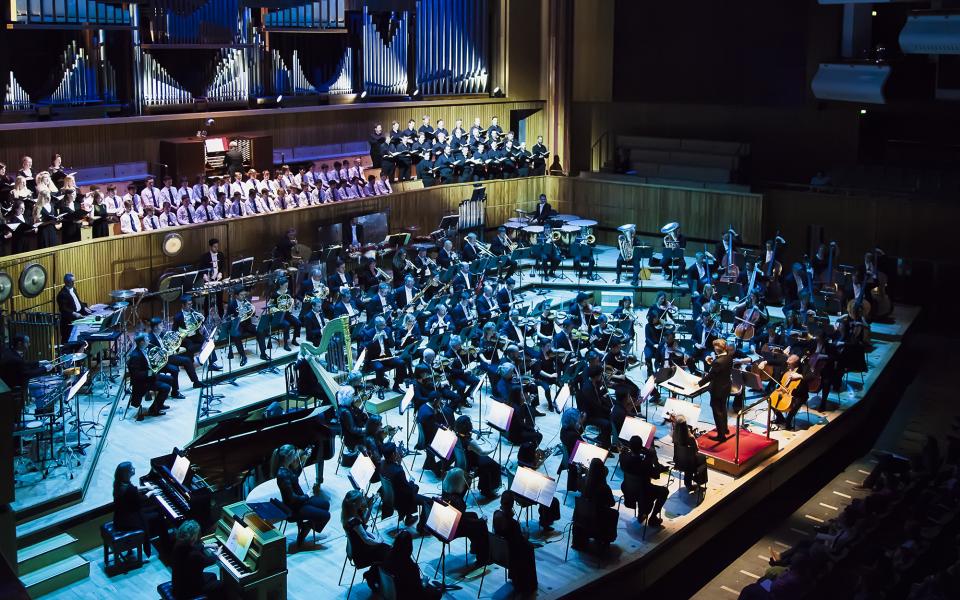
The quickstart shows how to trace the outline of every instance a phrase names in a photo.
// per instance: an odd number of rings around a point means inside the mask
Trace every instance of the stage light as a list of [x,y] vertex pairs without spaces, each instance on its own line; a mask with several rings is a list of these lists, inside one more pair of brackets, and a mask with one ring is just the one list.
[[213,118],[208,118],[205,122],[206,126],[209,127],[215,124],[215,119]]
[[873,17],[877,17],[878,13],[876,10],[874,10],[871,12],[871,16]]
[[421,89],[417,88],[411,93],[411,98],[416,98],[420,96],[420,90]]
[[505,94],[501,87],[497,86],[492,91],[490,95],[495,98],[500,98],[505,97]]
[[862,116],[867,115],[868,113],[867,109],[860,109],[859,114]]
[[280,108],[283,99],[283,95],[282,94],[277,96],[276,101],[277,107]]
[[367,91],[365,90],[360,93],[359,97],[361,100],[366,98],[367,96]]

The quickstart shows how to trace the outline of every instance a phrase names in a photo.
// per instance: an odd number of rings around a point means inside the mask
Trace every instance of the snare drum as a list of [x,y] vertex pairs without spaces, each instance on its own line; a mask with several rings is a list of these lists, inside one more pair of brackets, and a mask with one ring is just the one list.
[[542,234],[544,230],[544,227],[540,225],[530,225],[528,226],[524,226],[522,230],[527,237],[527,241],[529,245],[534,245],[538,243],[540,234]]
[[593,235],[593,227],[599,223],[595,220],[587,219],[576,219],[578,220],[569,221],[566,225],[572,226],[576,226],[580,228],[580,234],[585,237]]

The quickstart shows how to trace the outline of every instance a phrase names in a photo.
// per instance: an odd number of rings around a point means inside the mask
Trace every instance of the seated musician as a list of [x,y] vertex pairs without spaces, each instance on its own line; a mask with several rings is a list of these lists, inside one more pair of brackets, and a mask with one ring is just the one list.
[[413,558],[413,543],[411,534],[407,531],[400,531],[396,536],[393,544],[386,558],[380,567],[393,578],[397,598],[417,598],[423,600],[439,600],[443,594],[441,588],[430,585],[422,577],[421,571]]
[[93,314],[85,302],[80,301],[75,288],[75,277],[72,273],[68,273],[63,278],[64,286],[58,293],[56,298],[60,316],[60,325],[61,343],[65,343],[69,340],[73,321],[87,315]]
[[710,283],[711,279],[710,271],[703,252],[697,252],[695,255],[695,261],[686,271],[686,277],[690,293],[694,295],[701,293],[705,285]]
[[498,264],[501,270],[502,277],[510,278],[517,268],[517,262],[510,257],[512,250],[517,246],[509,238],[506,227],[500,225],[497,235],[492,241],[490,247],[491,252],[496,256],[500,257]]
[[[266,351],[266,330],[262,331],[252,323],[249,317],[241,319],[241,307],[250,305],[248,289],[240,288],[229,301],[224,316],[225,321],[233,322],[229,332],[230,342],[234,345],[228,352],[228,360],[232,360],[234,347],[240,358],[240,368],[247,364],[247,357],[243,343],[243,337],[255,337],[260,353],[260,359],[264,361],[270,361]],[[266,315],[261,318],[269,319]]]
[[479,368],[491,378],[496,378],[497,368],[500,361],[500,353],[499,348],[502,343],[497,331],[495,322],[488,321],[484,323],[480,336],[475,343],[479,350],[478,359],[480,361]]
[[567,352],[571,354],[576,354],[576,349],[572,337],[572,331],[578,325],[578,321],[573,317],[568,317],[563,323],[561,329],[553,337],[552,341],[554,350],[560,352]]
[[622,382],[636,391],[636,384],[626,378],[626,370],[629,365],[632,358],[623,354],[622,341],[616,337],[611,337],[607,353],[602,357],[602,362],[606,371],[616,386]]
[[410,526],[417,522],[418,517],[431,502],[430,498],[419,494],[419,486],[412,480],[407,477],[407,473],[402,464],[402,455],[394,442],[386,442],[382,448],[382,462],[379,469],[381,478],[389,481],[394,493],[394,507],[404,521],[404,525]]
[[661,324],[659,311],[651,307],[647,314],[647,322],[644,327],[644,348],[643,353],[648,377],[655,374],[662,364],[662,352],[661,347],[663,331],[663,325]]
[[436,275],[436,262],[426,254],[428,249],[425,245],[419,245],[417,251],[417,255],[412,261],[415,267],[417,280],[424,283],[432,277]]
[[453,328],[453,323],[448,311],[446,304],[440,303],[435,306],[436,312],[427,320],[426,325],[427,335],[432,335],[437,334],[442,335]]
[[[165,532],[160,515],[154,510],[143,505],[141,498],[141,491],[131,481],[136,472],[132,463],[125,460],[116,466],[113,485],[113,498],[114,504],[113,527],[116,532],[123,532],[144,531],[144,537],[143,550],[147,557],[151,557],[152,549],[150,538]],[[120,554],[121,560],[134,560],[133,550]],[[143,495],[148,499],[157,493],[149,484]]]
[[514,444],[531,443],[538,446],[542,440],[542,434],[536,430],[534,422],[534,413],[526,399],[527,393],[520,380],[516,375],[516,366],[510,362],[505,362],[501,364],[499,373],[500,377],[493,395],[496,399],[512,407],[514,411],[507,434],[508,440]]
[[571,407],[563,410],[561,415],[559,436],[561,445],[563,449],[563,456],[557,470],[558,475],[566,470],[568,475],[567,480],[567,490],[572,491],[579,491],[578,484],[582,466],[570,460],[577,442],[583,441],[582,435],[585,424],[585,415],[576,408]]
[[226,597],[221,584],[216,575],[205,571],[207,567],[217,564],[216,549],[203,546],[199,541],[201,531],[198,522],[192,519],[184,522],[177,528],[171,562],[173,596],[177,600],[193,600],[201,595],[212,600]]
[[489,456],[493,448],[483,448],[477,441],[472,438],[473,426],[470,417],[466,415],[462,415],[455,421],[454,430],[457,435],[457,445],[455,452],[462,453],[465,463],[461,464],[458,459],[458,463],[465,467],[468,472],[477,474],[477,487],[481,495],[487,498],[494,498],[501,485],[501,466]]
[[461,262],[459,265],[459,270],[451,281],[454,292],[458,293],[464,291],[472,292],[475,286],[474,277],[470,272],[470,265],[466,262]]
[[586,424],[598,427],[600,434],[597,443],[600,447],[616,452],[616,447],[611,445],[612,429],[610,418],[612,404],[608,397],[606,388],[603,384],[603,369],[599,366],[594,366],[588,372],[588,381],[584,387],[579,390],[576,396],[577,407],[586,417]]
[[486,322],[499,316],[500,312],[499,308],[493,295],[493,290],[492,286],[488,284],[484,284],[482,290],[481,295],[476,299],[475,304],[479,322]]
[[340,259],[337,259],[334,272],[328,276],[327,286],[331,289],[338,289],[345,286],[352,287],[354,283],[354,276],[346,271],[346,265],[344,261]]
[[[375,536],[368,531],[366,527],[371,511],[373,499],[365,497],[362,491],[356,490],[349,490],[344,497],[341,506],[341,525],[348,539],[353,561],[359,564],[377,565],[385,560],[390,549],[388,545],[378,541]],[[379,575],[376,568],[370,568],[364,575],[365,580],[371,588],[375,590],[379,588]]]
[[[301,327],[301,323],[298,317],[293,314],[291,310],[286,310],[282,312],[278,325],[281,330],[283,338],[283,347],[284,351],[291,352],[291,342],[293,346],[299,346],[298,339]],[[267,304],[270,309],[269,315],[274,315],[281,310],[277,310],[278,301],[282,298],[285,299],[291,298],[289,294],[289,279],[284,275],[279,275],[280,271],[278,271],[277,284],[270,297]]]
[[416,308],[412,304],[420,291],[416,286],[415,277],[411,274],[407,274],[404,278],[402,286],[393,290],[393,296],[397,309],[405,309],[409,307],[411,311]]
[[675,333],[671,331],[666,333],[664,337],[663,349],[664,367],[679,367],[694,370],[695,362],[693,358],[688,356],[676,337]]
[[[181,303],[181,309],[174,316],[172,324],[173,329],[180,330],[186,330],[186,313],[191,312],[196,312],[202,319],[202,314],[198,311],[196,298],[189,294],[185,294],[180,297]],[[183,340],[183,345],[186,349],[186,353],[191,356],[198,354],[201,350],[205,342],[201,327],[192,334]],[[217,363],[218,359],[216,349],[211,353],[208,363],[208,368],[213,371],[221,371],[222,367]]]
[[142,421],[144,417],[141,407],[144,396],[151,390],[157,393],[147,412],[151,416],[163,416],[164,403],[171,390],[170,379],[169,375],[157,374],[152,374],[147,360],[146,349],[149,337],[146,333],[141,333],[134,337],[135,347],[127,358],[127,368],[132,387],[129,405],[137,409],[136,421]]
[[623,424],[628,416],[637,417],[637,388],[630,382],[621,382],[615,386],[614,400],[610,415],[611,422],[614,434],[618,436],[617,441],[619,444],[620,442],[618,433],[622,430]]
[[[786,416],[774,407],[775,418],[774,423],[783,425],[790,430],[794,429],[794,418],[801,407],[807,402],[809,394],[809,382],[814,378],[811,372],[803,365],[799,356],[791,353],[786,359],[784,372],[780,379],[780,389],[786,388],[790,382],[801,381],[790,393],[790,405]],[[758,366],[760,370],[765,369],[769,361],[765,360],[760,362]]]
[[548,223],[543,226],[543,232],[539,234],[537,243],[540,247],[537,259],[538,261],[537,266],[541,271],[545,279],[556,278],[556,271],[560,266],[562,259],[561,251],[557,244],[552,238],[552,229]]
[[[339,388],[337,393],[338,409],[338,420],[341,428],[342,442],[345,448],[353,451],[363,443],[364,429],[368,416],[359,405],[360,399],[352,385],[344,385]],[[357,376],[355,381],[360,380]]]
[[324,302],[319,299],[314,299],[311,304],[311,310],[303,315],[302,324],[305,329],[305,336],[308,342],[315,345],[319,345],[322,337],[322,333],[325,322],[323,311]]
[[507,277],[507,278],[503,285],[497,291],[497,304],[500,308],[500,314],[508,314],[513,307],[513,291],[517,286],[517,280],[512,277]]
[[469,289],[464,289],[454,294],[460,299],[450,310],[450,316],[454,330],[459,332],[472,324],[473,318],[473,306],[472,291]]
[[373,370],[375,374],[375,384],[385,389],[389,385],[386,376],[387,371],[396,370],[393,387],[394,391],[401,391],[400,383],[407,376],[406,364],[394,354],[394,340],[392,332],[386,325],[385,319],[381,316],[376,316],[373,321],[373,325],[365,328],[360,334],[360,344],[366,351],[365,371]]
[[469,401],[480,382],[479,378],[467,369],[471,360],[469,354],[464,350],[462,339],[457,335],[451,335],[448,348],[443,355],[451,361],[448,367],[448,380],[457,392],[459,399],[458,405],[468,408],[472,407],[472,403]]
[[783,278],[782,285],[784,297],[784,310],[794,310],[799,307],[801,297],[811,293],[810,285],[807,272],[801,263],[796,262],[792,265],[790,273],[784,273]]
[[367,321],[372,321],[377,315],[384,315],[385,320],[389,317],[393,309],[393,305],[390,296],[391,289],[389,283],[380,283],[377,287],[377,292],[366,304],[365,308]]
[[839,390],[842,384],[842,379],[838,365],[838,353],[836,347],[831,341],[824,330],[819,330],[815,336],[814,343],[810,350],[810,368],[815,377],[819,377],[820,381],[819,387],[820,401],[817,410],[823,411],[828,409],[828,397],[833,390]]
[[494,534],[506,540],[509,550],[508,576],[515,590],[521,595],[530,595],[536,592],[538,585],[535,556],[534,552],[535,547],[528,539],[514,515],[514,493],[506,490],[501,496],[500,508],[495,511],[492,520],[492,526]]
[[480,257],[480,250],[477,244],[477,235],[473,232],[469,232],[466,236],[463,244],[461,248],[461,257],[463,262],[471,262]]
[[297,291],[296,298],[302,302],[301,321],[304,314],[312,309],[312,297],[329,295],[331,290],[326,284],[322,275],[322,271],[319,266],[315,266],[310,269],[310,276],[301,283]]
[[[183,353],[176,352],[168,355],[166,364],[161,372],[170,377],[167,381],[171,386],[171,397],[177,399],[185,398],[179,391],[178,375],[182,368],[186,372],[195,389],[203,387],[196,373],[195,362],[193,358]],[[153,317],[150,321],[150,327],[148,345],[162,346],[160,339],[163,321],[160,317]]]
[[589,292],[579,292],[569,308],[569,314],[577,319],[579,329],[589,333],[590,328],[594,325],[599,315],[598,311],[592,306],[593,294]]
[[511,342],[523,346],[526,338],[526,333],[524,329],[520,324],[520,317],[519,310],[508,308],[509,320],[504,323],[499,333],[507,338]]
[[737,323],[744,325],[752,324],[755,332],[753,337],[746,341],[755,344],[760,341],[763,329],[769,320],[766,313],[766,308],[763,304],[759,294],[755,291],[747,295],[742,301],[735,305],[733,311],[736,318],[744,320],[738,320]]
[[592,347],[602,350],[607,350],[611,339],[611,331],[609,327],[609,318],[606,314],[602,314],[597,317],[596,324],[590,329],[590,342]]
[[338,289],[332,289],[324,303],[323,315],[328,319],[338,318],[343,316],[352,317],[356,316],[360,313],[352,294],[351,288],[345,286]]
[[704,305],[709,303],[715,301],[713,285],[711,284],[705,284],[700,292],[693,295],[691,299],[691,315],[694,320],[698,318],[703,309]]
[[[552,387],[558,384],[562,369],[562,360],[553,350],[552,340],[544,340],[540,345],[540,350],[539,355],[531,366],[531,373],[537,386],[543,389],[548,406],[553,406],[553,399],[551,391]],[[559,408],[554,406],[554,410],[559,413]],[[538,400],[533,406],[538,406]]]
[[456,258],[456,254],[453,249],[453,242],[449,239],[445,239],[438,253],[436,261],[440,268],[444,270],[448,269]]
[[578,278],[585,278],[589,280],[594,280],[598,278],[595,273],[596,263],[593,247],[588,244],[584,236],[578,235],[573,242],[570,249],[573,256],[573,266]]
[[466,537],[470,542],[469,553],[476,555],[478,564],[487,564],[489,551],[489,540],[486,520],[467,508],[465,497],[469,488],[465,473],[460,467],[454,467],[448,471],[441,485],[441,499],[461,512],[461,518],[456,531],[456,538]]
[[399,327],[394,328],[393,332],[395,345],[395,350],[406,365],[405,372],[409,373],[412,366],[413,356],[422,339],[422,335],[417,320],[416,315],[409,313],[404,315],[403,319]]
[[628,451],[621,454],[620,462],[625,476],[621,487],[624,497],[624,505],[629,508],[637,507],[637,517],[642,523],[645,519],[648,525],[656,527],[662,524],[661,512],[669,494],[667,487],[654,484],[653,481],[659,478],[661,474],[667,472],[669,468],[659,463],[655,450],[646,448],[640,436],[634,436],[629,440]]
[[713,313],[709,311],[701,312],[700,318],[694,323],[693,344],[693,351],[691,357],[694,361],[704,361],[712,346],[714,340],[718,339],[720,336]]
[[676,468],[684,473],[684,485],[689,490],[695,489],[696,486],[704,486],[707,482],[707,474],[706,457],[699,453],[697,441],[692,429],[683,415],[676,415],[673,420],[674,424],[672,436],[674,443],[674,461]]
[[53,367],[49,361],[28,361],[25,357],[30,344],[29,336],[22,334],[13,334],[10,339],[10,343],[0,354],[0,378],[12,389],[28,387],[30,379],[40,376],[51,371]]
[[611,543],[616,539],[619,513],[614,508],[615,500],[607,480],[608,470],[599,458],[593,458],[588,469],[586,480],[581,495],[577,500],[574,512],[571,547],[576,550],[585,552],[591,539],[596,541],[600,547],[601,553],[605,553]]
[[317,533],[322,532],[330,519],[330,502],[324,495],[306,495],[300,486],[300,476],[303,470],[302,459],[298,449],[289,443],[278,448],[275,454],[275,476],[281,495],[281,500],[292,512],[291,520],[296,520],[298,524],[298,532],[296,542],[297,548],[302,547],[304,541],[311,530]]
[[455,422],[455,416],[449,402],[445,402],[442,394],[438,392],[434,386],[429,370],[421,370],[419,365],[417,371],[417,381],[420,386],[421,393],[425,393],[426,401],[421,401],[416,414],[417,425],[422,435],[422,444],[418,442],[417,450],[426,450],[423,469],[433,472],[437,477],[441,475],[443,466],[433,453],[427,449],[441,426],[447,429],[452,429]]

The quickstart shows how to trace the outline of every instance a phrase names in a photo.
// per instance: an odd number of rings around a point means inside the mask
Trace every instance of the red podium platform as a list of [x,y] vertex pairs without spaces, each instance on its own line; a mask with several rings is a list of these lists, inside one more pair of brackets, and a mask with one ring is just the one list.
[[731,475],[737,477],[747,472],[767,458],[777,453],[779,448],[778,441],[764,435],[741,429],[738,449],[736,436],[732,436],[721,442],[712,441],[708,436],[716,436],[715,429],[698,438],[698,443],[701,453],[706,457],[707,465],[712,468]]

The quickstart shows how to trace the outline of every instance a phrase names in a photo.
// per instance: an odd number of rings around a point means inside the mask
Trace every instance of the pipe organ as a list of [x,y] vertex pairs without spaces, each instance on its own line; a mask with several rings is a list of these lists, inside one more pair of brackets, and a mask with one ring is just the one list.
[[364,5],[363,14],[363,47],[364,51],[363,70],[364,90],[373,96],[384,95],[399,95],[406,94],[408,90],[407,56],[408,46],[407,25],[409,21],[409,14],[405,12],[399,13],[390,13],[387,17],[374,16]]
[[[111,0],[11,0],[11,25],[1,48],[10,57],[3,70],[4,91],[0,114],[16,119],[33,118],[35,110],[58,116],[94,116],[122,110],[134,115],[157,111],[191,111],[205,103],[204,109],[263,105],[260,99],[277,95],[316,96],[366,93],[372,96],[403,96],[418,88],[421,94],[482,94],[488,90],[491,0],[419,0],[406,11],[379,11],[366,4],[348,12],[346,0],[144,0],[122,3]],[[63,76],[45,79],[32,75],[39,71]]]

